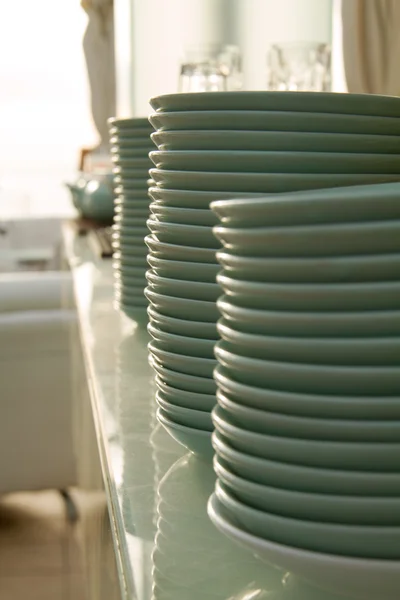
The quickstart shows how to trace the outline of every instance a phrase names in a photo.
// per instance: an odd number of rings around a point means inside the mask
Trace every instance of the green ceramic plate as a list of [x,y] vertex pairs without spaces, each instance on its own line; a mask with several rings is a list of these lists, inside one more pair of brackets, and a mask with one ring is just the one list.
[[350,419],[350,420],[326,418],[312,418],[301,416],[286,415],[279,412],[269,412],[265,410],[254,409],[236,402],[217,390],[217,397],[218,403],[233,425],[256,433],[311,440],[339,441],[356,442],[397,442],[400,438],[400,420],[376,421]]
[[371,311],[361,310],[360,312],[352,311],[347,312],[335,311],[308,312],[304,311],[295,312],[285,311],[254,310],[233,305],[228,296],[223,296],[217,300],[217,305],[221,314],[238,330],[250,333],[270,335],[322,337],[326,336],[337,337],[383,336],[400,334],[400,310],[386,311]]
[[235,328],[234,323],[222,319],[217,322],[217,329],[222,339],[230,343],[240,355],[252,358],[287,362],[338,365],[367,365],[400,366],[400,336],[374,337],[356,337],[339,338],[276,336],[251,334],[239,331]]
[[160,313],[151,305],[148,308],[148,312],[151,322],[160,330],[174,334],[191,337],[217,340],[219,337],[216,330],[216,326],[215,322],[208,323],[203,321],[196,321],[170,317]]
[[115,232],[113,235],[112,244],[114,248],[119,249],[128,254],[137,254],[141,255],[146,256],[146,247],[143,242],[143,239],[138,236],[130,236],[126,234],[119,234],[119,232]]
[[[212,110],[293,110],[330,113],[341,113],[355,115],[377,115],[399,117],[400,113],[400,101],[397,97],[363,94],[345,94],[312,92],[246,91],[230,92],[182,93],[166,94],[151,98],[149,103],[155,111]],[[121,120],[110,122],[110,126],[117,122],[121,125]]]
[[333,284],[273,284],[241,281],[230,278],[222,272],[217,275],[217,281],[233,303],[249,308],[272,310],[338,311],[343,310],[394,310],[399,307],[400,289],[400,282],[355,283]]
[[214,202],[211,207],[225,226],[239,228],[284,225],[299,225],[361,221],[395,219],[400,217],[400,182],[368,185],[307,191],[275,196],[270,195],[266,197],[225,199]]
[[200,377],[207,377],[212,378],[213,370],[216,365],[216,361],[211,358],[204,358],[189,356],[179,353],[169,352],[161,348],[159,343],[153,340],[148,344],[149,351],[156,359],[168,369]]
[[156,384],[164,399],[175,405],[197,410],[200,411],[211,411],[214,407],[216,403],[216,399],[214,394],[207,394],[188,391],[173,387],[164,382],[158,375],[155,376]]
[[140,118],[136,117],[132,118],[124,118],[112,117],[108,119],[108,124],[109,128],[114,128],[112,127],[123,129],[127,128],[129,129],[133,128],[141,130],[144,129],[151,129],[149,122],[147,117]]
[[259,387],[273,388],[293,392],[374,396],[378,395],[385,396],[398,395],[400,391],[399,366],[384,367],[307,364],[289,363],[248,358],[235,353],[229,343],[220,341],[215,345],[215,354],[220,364],[226,369],[228,374],[238,382]]
[[164,222],[150,218],[147,222],[148,229],[162,242],[181,245],[194,246],[211,249],[215,249],[220,248],[220,244],[214,235],[213,230],[211,226],[188,225]]
[[147,187],[147,182],[149,171],[145,168],[132,168],[117,166],[113,167],[114,181],[118,182],[117,177],[119,177],[121,182],[126,185],[129,186],[132,181],[135,186],[139,181],[143,187]]
[[[207,191],[192,191],[181,189],[169,189],[151,186],[148,191],[150,196],[154,202],[159,202],[166,206],[199,209],[209,209],[211,202],[218,199],[228,199],[236,197],[242,198],[243,194],[239,192]],[[263,194],[257,194],[249,193],[247,197],[259,197]]]
[[213,428],[210,412],[195,410],[197,409],[182,407],[171,403],[163,397],[162,392],[158,391],[156,394],[156,400],[157,404],[162,410],[166,417],[179,424],[189,427],[193,427],[202,430],[212,432]]
[[337,524],[295,519],[265,512],[252,508],[236,500],[221,483],[217,481],[216,488],[216,495],[232,518],[243,527],[246,531],[273,541],[315,551],[350,556],[384,559],[399,559],[400,535],[400,527],[386,526],[374,526],[346,524]]
[[[396,600],[400,581],[398,560],[377,560],[344,556],[310,551],[275,543],[247,533],[228,517],[224,508],[213,493],[208,503],[208,514],[211,520],[218,530],[236,544],[243,546],[250,555],[259,557],[265,564],[266,568],[276,564],[286,573],[296,573],[296,579],[288,578],[290,582],[294,584],[294,593],[297,598],[308,599],[312,597],[319,600],[338,600],[339,596],[344,594],[348,597],[374,600],[382,595],[388,600]],[[301,581],[311,581],[313,586],[311,593],[307,588],[307,584]],[[283,596],[278,591],[278,597]],[[314,586],[323,591],[318,591]]]
[[150,211],[155,218],[162,222],[166,222],[179,224],[203,226],[214,226],[219,222],[217,216],[208,209],[208,207],[204,209],[189,208],[171,207],[167,205],[160,201],[150,203]]
[[121,168],[121,172],[123,175],[126,171],[135,170],[146,169],[150,168],[151,164],[150,158],[146,156],[144,157],[124,158],[119,155],[115,154],[111,158],[114,165]]
[[333,283],[387,281],[394,281],[398,279],[400,271],[400,253],[375,255],[310,258],[284,258],[278,257],[264,258],[240,256],[226,252],[217,252],[217,258],[227,276],[236,279],[275,283]]
[[339,470],[304,466],[260,458],[236,450],[217,432],[213,433],[213,445],[218,456],[229,470],[243,478],[265,485],[291,490],[315,493],[346,495],[382,497],[393,497],[398,498],[400,493],[400,474],[369,471]]
[[149,216],[149,204],[144,202],[132,201],[122,201],[118,198],[116,198],[114,204],[114,214],[118,222],[118,220],[123,222],[124,218],[129,219],[141,219],[145,218]]
[[111,158],[117,160],[117,161],[121,159],[123,161],[128,160],[144,159],[148,159],[149,152],[153,151],[155,147],[148,146],[140,147],[134,146],[122,147],[119,145],[113,145],[110,150]]
[[[400,165],[400,154],[367,154],[339,152],[335,153],[323,152],[298,152],[272,151],[268,152],[258,151],[187,151],[151,151],[149,157],[158,169],[172,169],[194,171],[231,171],[247,173],[320,173],[324,174],[389,173],[398,174]],[[139,164],[132,162],[132,168],[138,168]],[[131,166],[126,162],[127,167]]]
[[112,265],[114,270],[114,275],[117,277],[123,276],[122,275],[130,277],[139,276],[145,276],[146,271],[145,267],[138,266],[134,266],[121,264],[120,260],[113,257]]
[[359,223],[326,224],[315,226],[263,227],[248,229],[236,229],[223,226],[216,226],[213,230],[215,235],[229,252],[236,254],[266,258],[270,256],[293,257],[320,256],[319,257],[369,254],[398,253],[400,249],[400,220]]
[[115,278],[120,280],[127,281],[131,279],[138,278],[142,281],[146,282],[145,275],[146,272],[144,268],[136,267],[123,267],[118,263],[113,263],[114,274]]
[[114,182],[117,189],[121,190],[122,195],[126,197],[132,197],[132,194],[140,195],[143,199],[147,200],[148,190],[147,182],[142,176],[131,179],[126,178],[119,175],[114,175]]
[[190,130],[178,131],[157,131],[150,136],[160,151],[199,150],[231,150],[284,151],[329,152],[388,153],[399,154],[399,141],[397,136],[341,133],[322,133],[287,131],[240,131]]
[[398,498],[364,497],[323,494],[315,494],[266,486],[241,478],[230,471],[219,457],[214,456],[214,470],[220,480],[232,496],[250,507],[284,516],[307,520],[354,525],[360,524],[367,525],[391,526],[400,524],[400,505]]
[[153,290],[160,294],[165,294],[169,296],[175,296],[183,298],[190,298],[196,300],[216,301],[220,294],[220,287],[215,283],[207,283],[200,281],[187,281],[171,278],[161,277],[149,270],[146,277]]
[[148,190],[145,183],[144,189],[136,189],[129,191],[124,190],[124,187],[117,185],[115,188],[115,197],[114,202],[117,204],[134,203],[136,202],[139,207],[151,204],[148,194]]
[[156,342],[158,348],[167,350],[165,351],[179,354],[184,353],[190,356],[210,359],[214,360],[214,356],[213,352],[215,340],[209,340],[201,338],[196,338],[174,334],[160,330],[159,330],[155,324],[150,322],[148,325],[148,331],[151,336]]
[[109,133],[110,139],[116,140],[118,144],[123,141],[132,142],[140,142],[142,146],[151,144],[150,136],[154,129],[149,130],[143,129],[137,129],[119,128],[113,127],[109,129]]
[[169,296],[155,292],[152,288],[152,286],[148,286],[145,291],[145,294],[152,306],[160,313],[179,319],[181,318],[196,321],[203,321],[209,323],[215,323],[218,318],[218,311],[215,302],[197,300],[182,298],[174,296]]
[[154,273],[161,277],[168,277],[181,280],[200,282],[215,283],[217,274],[220,269],[219,265],[199,262],[194,263],[186,261],[167,260],[159,258],[151,253],[148,255],[148,262]]
[[211,394],[215,397],[216,388],[214,380],[212,378],[196,376],[169,369],[159,362],[155,357],[150,354],[149,359],[150,364],[157,374],[159,378],[169,386],[179,389],[183,391],[187,391],[204,394]]
[[216,254],[214,249],[187,246],[162,242],[154,234],[146,236],[145,242],[153,255],[161,259],[186,261],[191,262],[199,262],[204,263],[217,264]]
[[398,469],[398,455],[400,448],[400,443],[362,442],[312,440],[255,433],[233,424],[228,414],[218,405],[212,412],[214,426],[229,443],[240,452],[272,460],[294,464],[336,469],[387,472],[397,473]]
[[154,144],[151,140],[151,134],[147,135],[139,135],[131,134],[131,130],[117,130],[113,128],[113,135],[110,139],[111,152],[129,151],[140,152],[142,156],[144,152],[147,153],[155,148]]
[[253,173],[195,171],[173,170],[150,169],[150,174],[160,187],[187,190],[237,192],[246,193],[250,192],[267,193],[277,193],[345,186],[380,183],[400,180],[400,174],[317,174]]
[[257,387],[239,383],[230,377],[220,364],[214,371],[214,378],[219,388],[227,398],[242,406],[261,410],[314,418],[337,419],[347,419],[364,420],[371,423],[393,419],[400,419],[400,408],[397,396],[353,396],[312,394],[298,393]]
[[123,272],[119,272],[115,274],[115,283],[118,288],[128,290],[132,287],[141,287],[142,290],[146,287],[146,280],[144,274],[131,275],[127,275]]
[[148,217],[149,211],[145,204],[142,208],[135,208],[137,207],[130,208],[126,206],[118,204],[119,205],[115,205],[114,214],[114,222],[117,223],[132,222],[134,226],[138,226],[133,223],[134,221],[137,223],[143,223],[144,225]]
[[144,210],[133,214],[133,216],[126,214],[121,215],[117,213],[114,217],[114,230],[118,232],[129,230],[130,228],[135,227],[145,226],[146,222],[146,216],[148,216],[148,211]]
[[120,279],[115,278],[114,282],[114,286],[115,290],[122,293],[126,295],[132,295],[137,296],[144,297],[143,291],[145,287],[145,282],[138,277],[132,278],[128,278],[124,277]]
[[115,251],[113,255],[114,261],[119,264],[120,269],[124,269],[127,267],[138,267],[147,270],[148,266],[147,265],[146,255],[129,255],[124,252],[119,251]]
[[192,452],[210,460],[212,459],[213,453],[211,442],[211,432],[207,432],[202,430],[183,426],[172,421],[165,415],[161,409],[157,409],[157,418],[174,439]]
[[150,115],[149,120],[155,129],[163,131],[180,130],[238,130],[304,132],[369,134],[388,135],[396,136],[400,134],[400,127],[399,118],[352,115],[324,113],[281,111],[228,110],[224,109],[214,111],[197,111],[161,112]]
[[115,252],[120,252],[125,259],[126,264],[133,264],[132,262],[128,263],[127,258],[129,257],[142,258],[146,262],[147,251],[146,247],[139,244],[135,245],[130,242],[126,243],[119,241],[113,241],[112,246]]
[[[114,243],[121,248],[125,248],[130,254],[131,248],[133,253],[140,253],[146,255],[146,247],[144,243],[144,237],[134,236],[136,235],[130,235],[126,233],[126,229],[123,230],[125,231],[121,232],[116,231],[113,235],[113,243]],[[141,253],[140,248],[144,248]]]
[[128,242],[132,240],[132,242],[139,242],[144,244],[144,237],[148,234],[148,230],[146,226],[128,225],[125,221],[118,224],[114,224],[113,229],[112,238],[115,239],[125,240]]
[[141,218],[145,217],[147,214],[147,219],[149,215],[149,203],[147,202],[135,200],[130,202],[130,203],[119,197],[114,199],[114,212],[115,214],[114,219],[115,223],[122,222],[127,219],[129,220]]
[[147,256],[146,246],[142,242],[142,238],[136,237],[121,236],[117,233],[113,234],[112,245],[114,249],[122,251],[123,254],[136,255],[143,256]]

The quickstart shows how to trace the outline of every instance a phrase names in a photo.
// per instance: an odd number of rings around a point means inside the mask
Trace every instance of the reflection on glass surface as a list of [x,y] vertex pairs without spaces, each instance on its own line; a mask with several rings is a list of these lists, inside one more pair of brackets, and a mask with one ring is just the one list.
[[153,554],[153,600],[221,599],[259,600],[340,600],[340,598],[313,588],[281,570],[260,561],[248,551],[233,543],[213,526],[207,515],[207,502],[214,489],[215,475],[211,466],[193,455],[188,454],[177,461],[168,472],[158,486],[157,529]]
[[[107,575],[108,582],[94,598],[135,600],[343,600],[343,596],[338,597],[310,587],[295,577],[262,562],[249,551],[237,545],[215,528],[207,514],[207,502],[214,489],[215,477],[212,466],[185,452],[155,420],[155,389],[152,371],[148,363],[146,322],[131,321],[111,308],[113,296],[112,266],[91,257],[83,239],[70,250],[70,259],[76,257],[76,265],[91,261],[96,272],[102,275],[88,278],[85,284],[92,286],[90,304],[86,306],[87,291],[82,289],[80,312],[80,325],[91,396],[91,416],[96,426],[91,435],[95,451],[87,453],[88,438],[81,422],[82,455],[89,459],[94,454],[100,455],[114,544],[110,544],[110,531],[104,515],[104,496],[100,493],[102,505],[97,522],[92,529],[105,531],[88,555],[93,571],[93,590],[100,590],[102,575]],[[93,475],[93,462],[85,466],[83,475]],[[116,560],[121,588],[118,588],[114,562]],[[82,421],[87,421],[88,415],[82,413]],[[388,600],[382,596],[375,600]]]

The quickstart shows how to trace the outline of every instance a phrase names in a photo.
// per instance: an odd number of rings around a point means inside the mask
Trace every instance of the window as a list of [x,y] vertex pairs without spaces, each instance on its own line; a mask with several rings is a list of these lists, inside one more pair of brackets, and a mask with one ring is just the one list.
[[19,212],[21,216],[65,214],[73,211],[67,190],[63,186],[63,181],[75,176],[80,146],[92,146],[98,141],[91,119],[87,78],[82,45],[82,39],[87,20],[86,14],[80,6],[79,1],[65,0],[20,0],[16,2],[2,3],[0,22],[0,218]]

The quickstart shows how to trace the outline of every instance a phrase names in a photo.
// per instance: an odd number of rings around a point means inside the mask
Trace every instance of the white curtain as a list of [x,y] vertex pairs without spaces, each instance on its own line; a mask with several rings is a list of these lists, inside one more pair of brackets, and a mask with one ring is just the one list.
[[342,0],[343,54],[348,91],[355,93],[366,93],[390,95],[400,95],[400,69],[399,65],[400,51],[400,0]]
[[91,105],[93,120],[100,137],[100,149],[104,150],[108,149],[108,130],[107,119],[115,115],[116,97],[114,48],[114,33],[113,0],[82,0],[81,5],[87,13],[89,18],[87,28],[84,36],[83,43],[91,95]]

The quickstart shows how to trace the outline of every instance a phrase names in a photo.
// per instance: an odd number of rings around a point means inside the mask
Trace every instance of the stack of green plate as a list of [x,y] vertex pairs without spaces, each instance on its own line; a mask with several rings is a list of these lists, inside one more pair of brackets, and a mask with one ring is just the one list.
[[213,410],[215,465],[218,481],[211,509],[216,522],[225,519],[253,539],[253,548],[273,562],[287,566],[280,553],[283,547],[365,560],[366,571],[378,561],[399,561],[400,557],[400,251],[400,182],[287,194],[254,199],[217,201],[210,205],[222,223],[213,230],[225,248],[216,254],[223,270],[216,276],[225,295],[217,303],[222,316],[217,325],[222,340],[214,348],[219,363],[215,372],[218,406]]
[[[196,453],[212,457],[211,436],[212,429],[211,412],[216,402],[213,372],[216,362],[214,355],[214,345],[217,338],[216,322],[218,314],[216,303],[220,291],[215,279],[219,268],[216,258],[216,251],[219,245],[213,233],[213,226],[218,220],[208,207],[211,198],[207,194],[206,205],[200,206],[204,201],[204,193],[191,195],[172,192],[169,197],[178,199],[176,205],[170,205],[169,201],[157,200],[157,189],[151,188],[154,201],[150,206],[151,218],[146,222],[151,233],[145,240],[149,248],[148,262],[151,267],[146,276],[148,284],[145,293],[150,303],[148,330],[153,339],[149,346],[151,362],[156,372],[158,415],[159,420],[175,439]],[[192,196],[198,203],[194,209],[179,205],[179,200],[187,201]]]
[[157,167],[151,174],[161,189],[171,189],[255,193],[271,193],[399,180],[400,160],[398,139],[400,134],[400,98],[347,94],[279,92],[216,92],[212,93],[164,95],[151,100],[151,105],[157,111],[149,118],[156,131],[152,136],[159,149],[150,156]]
[[131,314],[137,309],[143,309],[147,304],[143,292],[145,285],[146,259],[147,249],[143,239],[147,233],[146,223],[149,213],[148,182],[148,172],[151,162],[148,156],[149,152],[154,146],[150,138],[151,128],[147,119],[120,119],[114,118],[109,120],[111,152],[112,157],[115,189],[113,234],[112,235],[114,252],[115,296],[117,306],[127,314]]
[[[156,131],[151,137],[158,147],[150,156],[156,167],[149,172],[157,184],[148,191],[153,201],[148,226],[152,234],[148,237],[150,271],[147,296],[151,305],[151,333],[155,339],[150,347],[154,363],[160,369],[162,365],[174,373],[174,383],[162,381],[170,386],[168,402],[180,407],[166,405],[165,391],[159,390],[160,414],[166,423],[201,429],[206,421],[198,413],[201,408],[208,413],[212,400],[198,402],[188,395],[182,396],[176,389],[204,393],[191,382],[183,384],[175,374],[205,377],[211,371],[212,342],[215,338],[215,275],[218,268],[215,253],[218,246],[211,231],[215,217],[209,208],[210,202],[219,199],[323,188],[394,181],[400,180],[400,98],[316,93],[229,92],[225,93],[177,94],[152,98],[151,103],[156,112],[149,118]],[[199,366],[208,360],[208,371]],[[191,357],[194,366],[187,365]],[[375,271],[381,270],[377,262]]]

